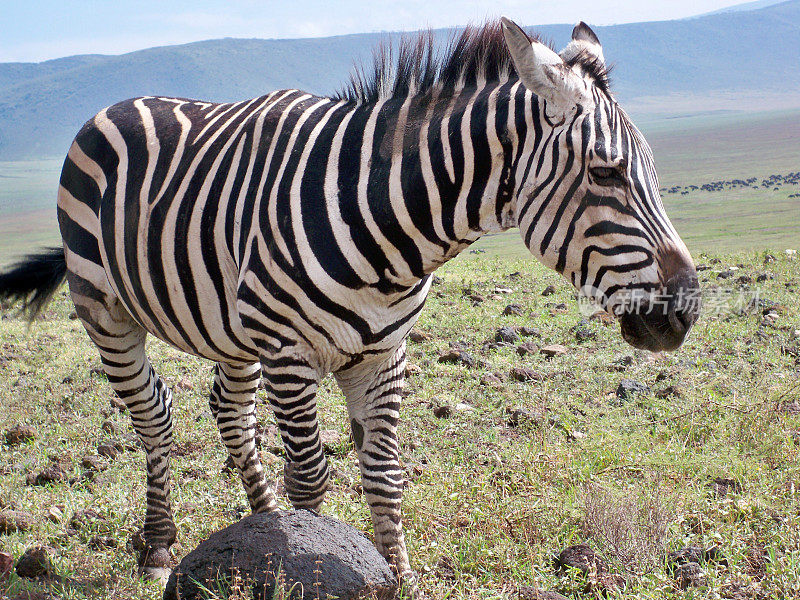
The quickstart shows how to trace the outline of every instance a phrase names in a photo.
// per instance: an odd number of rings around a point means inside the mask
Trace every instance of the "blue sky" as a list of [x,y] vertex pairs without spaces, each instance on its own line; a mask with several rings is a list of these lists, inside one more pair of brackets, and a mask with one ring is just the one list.
[[412,30],[427,27],[462,25],[503,14],[525,25],[584,21],[599,25],[638,21],[682,18],[736,4],[737,0],[672,0],[655,2],[639,0],[430,0],[227,0],[140,0],[135,2],[108,0],[0,0],[0,62],[19,61],[36,61],[82,53],[116,54],[148,47],[224,37],[249,37],[272,38],[312,37],[387,30]]

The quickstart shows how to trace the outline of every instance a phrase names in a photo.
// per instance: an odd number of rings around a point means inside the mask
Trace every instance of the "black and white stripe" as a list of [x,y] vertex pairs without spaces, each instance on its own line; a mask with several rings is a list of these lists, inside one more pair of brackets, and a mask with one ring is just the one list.
[[[345,394],[379,550],[394,561],[401,576],[412,577],[400,519],[402,479],[397,436],[407,334],[425,303],[430,273],[484,234],[517,226],[532,253],[613,311],[621,305],[621,292],[637,289],[672,294],[669,314],[652,316],[621,310],[625,338],[637,345],[663,349],[680,343],[697,314],[674,298],[697,283],[688,252],[663,212],[650,148],[609,93],[600,44],[585,24],[576,27],[571,45],[559,56],[506,21],[466,31],[438,61],[429,37],[404,46],[394,67],[384,54],[372,79],[357,79],[348,91],[331,99],[289,89],[229,105],[159,97],[136,98],[105,109],[85,125],[72,144],[62,172],[57,206],[68,282],[79,317],[99,349],[110,383],[129,408],[147,450],[148,488],[143,569],[152,571],[164,567],[165,550],[176,537],[169,500],[169,455],[172,438],[171,394],[147,361],[143,345],[148,332],[180,349],[218,362],[210,403],[223,439],[239,469],[253,511],[273,510],[277,500],[265,480],[254,442],[254,394],[262,375],[287,450],[286,489],[294,506],[319,508],[329,479],[319,437],[315,395],[321,377],[333,372]],[[24,288],[3,293],[25,297]]]

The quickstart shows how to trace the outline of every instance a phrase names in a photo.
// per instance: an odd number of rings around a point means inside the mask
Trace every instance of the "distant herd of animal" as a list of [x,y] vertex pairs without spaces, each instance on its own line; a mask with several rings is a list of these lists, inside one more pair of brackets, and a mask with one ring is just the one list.
[[[773,174],[759,181],[755,176],[747,179],[735,179],[728,181],[716,181],[705,183],[701,185],[673,186],[668,188],[664,187],[660,190],[662,193],[687,195],[692,191],[702,190],[703,191],[712,192],[746,188],[779,191],[783,185],[800,185],[800,172],[790,172],[784,175],[778,174]],[[790,198],[800,198],[800,193],[794,193],[787,196]]]

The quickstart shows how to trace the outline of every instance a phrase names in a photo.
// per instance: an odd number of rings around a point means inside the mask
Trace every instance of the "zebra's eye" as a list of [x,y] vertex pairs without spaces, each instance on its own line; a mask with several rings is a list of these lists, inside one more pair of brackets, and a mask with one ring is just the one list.
[[627,183],[625,178],[620,170],[612,167],[595,167],[589,169],[592,181],[598,185],[610,187],[625,187]]

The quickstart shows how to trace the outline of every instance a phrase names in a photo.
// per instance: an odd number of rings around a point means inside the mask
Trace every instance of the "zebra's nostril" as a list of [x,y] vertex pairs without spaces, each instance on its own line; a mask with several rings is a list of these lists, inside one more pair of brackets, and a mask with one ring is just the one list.
[[674,331],[685,332],[696,322],[699,316],[701,303],[700,296],[700,290],[696,272],[693,268],[685,268],[669,279],[666,286],[666,292],[669,297],[669,319]]

